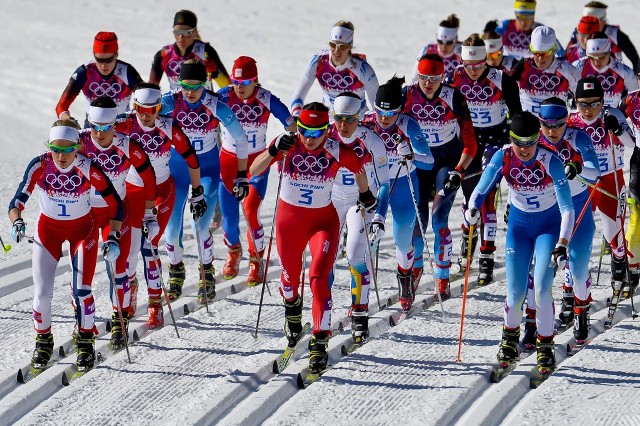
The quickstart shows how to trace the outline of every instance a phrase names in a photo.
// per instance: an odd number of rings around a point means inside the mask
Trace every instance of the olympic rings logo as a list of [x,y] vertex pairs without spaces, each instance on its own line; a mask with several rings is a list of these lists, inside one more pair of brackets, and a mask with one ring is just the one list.
[[70,192],[75,190],[77,188],[82,184],[82,180],[80,176],[76,175],[69,176],[67,175],[58,175],[50,173],[45,176],[45,181],[49,186],[55,190],[63,189]]
[[89,90],[93,93],[98,97],[103,96],[107,96],[113,98],[122,91],[122,87],[119,83],[115,82],[112,84],[105,82],[101,83],[95,82],[89,83]]
[[559,85],[561,81],[559,76],[554,75],[532,75],[528,78],[529,83],[533,85],[535,89],[540,90],[544,89],[551,90],[555,88]]
[[183,60],[171,60],[167,65],[169,70],[174,74],[179,74]]
[[353,150],[357,157],[360,158],[364,157],[365,153],[365,149],[360,145],[359,144],[355,144],[353,148]]
[[430,105],[424,105],[414,104],[411,109],[412,113],[420,119],[424,120],[428,118],[432,120],[436,120],[446,113],[445,108],[441,105],[434,106]]
[[568,147],[565,146],[558,150],[558,154],[561,159],[563,163],[567,161],[571,158],[571,149]]
[[600,74],[597,77],[601,84],[602,88],[605,92],[609,91],[616,85],[617,81],[617,79],[613,76],[607,76]]
[[91,155],[92,159],[96,160],[104,170],[109,171],[113,171],[119,166],[123,163],[122,158],[116,154],[110,155],[106,153],[100,152],[100,153]]
[[163,142],[163,138],[157,135],[153,136],[147,133],[142,134],[133,133],[129,136],[133,139],[137,141],[144,146],[145,151],[156,152],[160,146],[162,146]]
[[296,167],[299,172],[304,173],[310,171],[315,174],[319,174],[329,166],[329,160],[325,157],[315,158],[317,157],[309,156],[303,157],[302,155],[298,154],[292,158],[292,164]]
[[635,109],[633,113],[633,117],[636,122],[640,121],[640,109]]
[[180,111],[177,115],[176,119],[179,121],[182,127],[192,127],[201,128],[205,126],[211,119],[209,115],[203,112],[199,114],[193,111],[188,112]]
[[236,115],[239,121],[255,121],[264,114],[264,108],[258,105],[253,106],[247,105],[241,105],[235,104],[231,107],[233,111]]
[[489,99],[494,93],[493,89],[488,86],[470,85],[466,85],[461,86],[460,90],[466,99],[470,101],[474,100],[485,101]]
[[355,81],[353,77],[349,75],[332,74],[328,72],[324,72],[321,77],[322,82],[326,84],[330,88],[336,88],[344,90],[350,87]]
[[544,178],[544,172],[540,169],[533,170],[529,169],[520,169],[512,168],[510,172],[510,176],[519,184],[524,184],[528,183],[534,185],[539,184]]
[[524,33],[520,33],[512,32],[507,35],[508,42],[509,41],[514,47],[521,48],[527,48],[530,42],[530,36]]
[[585,130],[590,136],[594,144],[597,143],[601,142],[604,138],[606,133],[604,128],[599,126],[595,127],[591,126],[588,126]]

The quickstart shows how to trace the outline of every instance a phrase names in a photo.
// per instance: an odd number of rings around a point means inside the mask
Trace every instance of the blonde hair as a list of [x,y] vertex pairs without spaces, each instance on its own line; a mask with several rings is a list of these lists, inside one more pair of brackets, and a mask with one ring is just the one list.
[[482,39],[478,33],[472,33],[468,38],[464,40],[463,45],[464,46],[485,46],[485,44]]
[[60,119],[55,121],[51,127],[54,128],[52,127],[62,126],[75,128],[77,130],[81,130],[81,128],[78,123],[75,119]]
[[333,25],[335,27],[341,27],[349,29],[352,31],[355,31],[353,23],[349,22],[351,21],[340,20]]

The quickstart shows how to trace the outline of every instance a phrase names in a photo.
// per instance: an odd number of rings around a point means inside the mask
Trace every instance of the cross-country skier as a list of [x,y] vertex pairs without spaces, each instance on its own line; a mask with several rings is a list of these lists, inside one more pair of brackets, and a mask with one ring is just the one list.
[[111,212],[109,217],[111,231],[102,248],[104,258],[113,263],[119,256],[119,237],[123,211],[122,201],[109,179],[98,165],[83,155],[76,153],[80,145],[78,126],[73,120],[59,120],[54,123],[50,131],[47,146],[50,151],[42,154],[32,160],[25,171],[22,181],[9,205],[9,218],[12,224],[11,234],[14,241],[21,242],[26,238],[26,224],[21,217],[21,213],[37,185],[39,192],[40,211],[33,240],[33,276],[34,288],[33,315],[36,343],[31,363],[34,368],[45,368],[50,360],[55,342],[51,331],[52,315],[51,308],[56,268],[61,256],[64,241],[69,241],[69,253],[72,265],[72,287],[75,304],[78,308],[76,314],[79,336],[77,342],[77,365],[79,369],[93,368],[95,358],[94,343],[97,332],[95,325],[95,303],[91,290],[98,248],[98,242],[93,232],[90,198],[94,192],[99,193]]
[[[323,103],[332,108],[333,102],[336,96],[345,91],[350,91],[358,95],[362,100],[362,116],[367,111],[365,98],[369,98],[369,102],[372,107],[375,100],[375,95],[379,84],[375,73],[363,54],[352,52],[354,36],[354,25],[347,21],[338,21],[331,29],[329,41],[329,49],[325,49],[314,55],[305,70],[301,80],[293,96],[291,111],[294,117],[298,116],[303,105],[304,100],[314,81],[317,80],[323,93]],[[329,114],[331,120],[333,114]]]
[[[418,83],[406,87],[402,90],[405,96],[402,112],[416,120],[420,126],[434,158],[434,165],[432,170],[417,170],[419,185],[419,207],[422,222],[425,228],[428,222],[431,193],[435,190],[435,195],[431,212],[434,243],[435,280],[442,299],[450,298],[449,281],[449,271],[451,263],[452,247],[451,233],[448,224],[449,213],[452,207],[456,192],[460,188],[464,174],[476,153],[477,144],[469,111],[464,97],[459,90],[442,83],[444,64],[440,56],[433,54],[425,54],[418,63]],[[420,230],[417,226],[413,242],[415,251],[414,274],[414,282],[420,279],[415,273],[422,270],[424,241]]]
[[[222,144],[220,154],[221,179],[219,185],[219,197],[223,220],[224,241],[228,248],[227,259],[223,267],[223,279],[231,279],[238,275],[242,252],[239,228],[240,215],[239,210],[239,203],[243,203],[243,209],[248,222],[247,237],[249,245],[250,267],[247,285],[254,286],[263,280],[264,231],[258,216],[258,211],[266,193],[268,181],[268,171],[262,175],[254,177],[248,175],[240,176],[237,169],[236,143],[231,134],[223,126],[222,131]],[[231,84],[218,92],[219,99],[232,109],[247,135],[248,143],[248,168],[257,156],[266,149],[266,136],[269,116],[273,114],[290,133],[296,131],[296,124],[287,107],[275,95],[258,84],[258,72],[255,59],[247,56],[240,56],[234,62],[232,70]],[[237,186],[237,178],[242,179],[241,185]]]
[[517,62],[516,58],[512,56],[504,54],[503,49],[502,40],[499,34],[492,30],[485,30],[481,37],[484,41],[487,55],[486,60],[488,66],[499,69],[511,75],[514,67]]
[[[131,246],[128,261],[129,282],[131,290],[131,301],[129,311],[129,319],[134,316],[137,305],[138,281],[136,277],[138,253],[142,254],[149,300],[148,309],[148,316],[151,326],[157,327],[163,324],[161,265],[153,259],[160,260],[157,251],[152,253],[157,247],[166,227],[173,209],[176,194],[174,178],[170,174],[169,164],[172,148],[183,158],[187,165],[191,184],[194,189],[200,187],[200,168],[197,156],[187,137],[177,124],[177,120],[167,117],[160,117],[159,113],[162,104],[160,86],[152,83],[142,83],[135,87],[133,98],[133,111],[119,121],[115,130],[132,138],[140,144],[149,157],[156,176],[156,194],[155,205],[150,208],[145,205],[143,180],[134,168],[130,169],[126,182],[126,188],[131,230]],[[172,283],[168,291],[169,298],[173,300],[181,295],[182,287]],[[147,232],[143,236],[143,228]]]
[[[94,60],[82,65],[75,70],[61,96],[56,106],[56,115],[61,119],[71,119],[69,108],[78,95],[82,92],[87,100],[87,110],[90,103],[99,97],[106,96],[110,98],[116,103],[119,113],[125,113],[129,108],[130,97],[134,87],[142,81],[138,72],[129,64],[118,59],[118,42],[116,34],[112,32],[98,32],[94,38],[93,49]],[[85,128],[89,123],[85,122]]]
[[582,16],[576,28],[577,39],[577,43],[569,43],[566,50],[566,58],[568,62],[572,64],[576,61],[586,56],[587,56],[586,49],[586,44],[589,36],[600,31],[599,28],[599,22],[597,18],[593,16]]
[[321,103],[315,102],[303,106],[298,119],[298,131],[296,135],[283,134],[276,138],[265,152],[261,153],[253,162],[250,171],[253,176],[259,175],[275,162],[281,160],[281,184],[276,219],[277,248],[282,267],[280,290],[285,305],[286,333],[289,342],[295,344],[302,329],[302,301],[299,295],[301,267],[301,256],[305,247],[309,244],[312,259],[309,268],[309,279],[313,300],[312,312],[313,322],[313,335],[310,341],[309,369],[312,373],[321,374],[327,367],[328,356],[327,347],[330,335],[332,298],[329,279],[339,243],[339,219],[331,199],[332,186],[340,167],[344,167],[355,173],[354,178],[358,187],[360,205],[369,213],[374,212],[377,206],[377,200],[370,190],[366,173],[363,168],[365,162],[371,161],[370,156],[358,157],[354,151],[327,137],[326,133],[329,123],[329,109]]
[[[240,123],[231,109],[213,92],[205,88],[207,73],[205,64],[193,58],[181,63],[179,88],[163,95],[161,115],[167,115],[174,119],[187,136],[198,157],[201,168],[201,186],[191,188],[191,208],[194,218],[193,228],[200,241],[198,252],[200,263],[200,275],[198,295],[200,303],[215,298],[215,270],[213,266],[213,239],[209,231],[209,227],[217,199],[220,174],[218,140],[220,125],[224,126],[236,143],[237,168],[236,185],[240,191],[246,189],[246,181],[248,148],[246,135]],[[184,209],[186,204],[190,180],[187,164],[176,150],[172,149],[169,166],[176,185],[176,199],[173,211],[166,228],[165,241],[169,259],[169,284],[182,287],[185,279],[182,238]],[[208,294],[205,298],[205,281]]]
[[507,295],[504,308],[504,324],[498,357],[498,361],[504,366],[514,362],[517,356],[523,305],[527,290],[529,265],[535,259],[534,280],[536,292],[538,337],[537,342],[537,365],[541,374],[555,369],[555,358],[553,346],[554,332],[554,311],[551,287],[553,282],[554,268],[553,263],[562,270],[567,260],[567,248],[574,222],[574,212],[570,190],[562,162],[556,155],[538,144],[540,136],[540,122],[531,112],[518,112],[513,114],[510,133],[511,145],[504,147],[495,154],[486,168],[478,185],[472,195],[465,215],[468,222],[474,226],[480,218],[479,210],[484,198],[500,179],[505,178],[510,190],[510,209],[505,252],[507,284]]
[[[422,48],[417,56],[418,60],[428,53],[436,54],[442,58],[445,66],[445,73],[450,72],[461,64],[460,53],[460,43],[458,39],[458,33],[460,22],[456,14],[452,14],[439,23],[436,34],[436,42],[429,43]],[[419,72],[417,68],[417,60],[416,65],[413,70],[407,84],[413,84],[417,82]]]
[[209,43],[201,41],[197,26],[197,16],[190,10],[180,10],[175,14],[173,24],[173,34],[175,38],[175,43],[166,45],[155,54],[153,61],[149,79],[150,83],[160,84],[162,77],[165,73],[171,90],[179,89],[180,69],[183,62],[190,59],[197,59],[205,64],[208,81],[215,81],[219,88],[226,87],[229,83],[229,76],[216,51]]

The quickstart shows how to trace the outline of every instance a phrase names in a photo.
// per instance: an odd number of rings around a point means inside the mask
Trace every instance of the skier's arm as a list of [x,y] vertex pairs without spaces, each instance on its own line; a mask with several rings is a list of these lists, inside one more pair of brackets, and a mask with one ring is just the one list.
[[576,134],[575,142],[578,149],[583,160],[583,167],[580,176],[594,183],[600,176],[600,171],[598,158],[591,139],[585,131],[581,131]]
[[143,182],[144,194],[146,202],[146,208],[152,208],[155,206],[156,192],[156,182],[155,173],[147,154],[137,141],[130,137],[129,144],[129,157],[131,164],[140,176]]
[[367,62],[363,62],[362,66],[364,71],[363,82],[367,98],[368,98],[370,110],[375,111],[375,100],[379,84],[377,77],[374,70]]
[[175,103],[174,102],[173,92],[171,91],[162,95],[162,105],[160,113],[160,115],[167,116],[171,116],[173,113]]
[[289,110],[283,102],[277,97],[271,94],[268,108],[271,113],[281,122],[287,132],[295,132],[297,127],[295,119],[291,115]]
[[640,72],[640,57],[635,47],[629,38],[628,35],[620,30],[618,30],[617,35],[617,43],[620,48],[624,54],[629,60],[632,64],[632,67],[635,73]]
[[504,71],[502,78],[502,94],[506,104],[509,111],[509,116],[516,112],[521,112],[522,110],[518,85],[514,79],[505,72]]
[[460,136],[463,146],[462,155],[456,167],[466,170],[472,161],[477,151],[477,142],[469,110],[467,106],[466,101],[461,93],[457,90],[455,90],[452,103],[455,115],[456,114],[460,129]]
[[370,130],[368,133],[371,138],[370,150],[373,158],[372,159],[375,173],[379,184],[379,188],[377,197],[379,201],[378,207],[376,213],[380,214],[382,217],[386,217],[386,212],[388,211],[389,195],[389,171],[388,160],[386,152],[386,148],[382,139],[374,132]]
[[236,154],[238,161],[238,170],[243,171],[247,169],[248,149],[248,143],[246,134],[242,126],[238,120],[235,114],[228,105],[218,99],[216,107],[216,116],[228,131],[236,143]]
[[415,166],[423,170],[431,170],[433,167],[434,159],[429,148],[428,143],[417,122],[412,118],[407,116],[406,134],[409,136],[414,153],[414,162]]
[[297,89],[293,96],[294,99],[291,105],[291,113],[295,118],[299,115],[303,105],[304,105],[304,100],[314,81],[318,63],[318,55],[314,55],[304,72]]
[[575,214],[569,184],[564,171],[564,166],[559,158],[553,155],[549,163],[549,175],[553,178],[555,190],[561,215],[561,225],[558,243],[567,246],[572,234],[575,218]]
[[18,187],[14,196],[10,201],[8,210],[10,218],[12,217],[12,211],[16,209],[17,216],[13,217],[12,222],[18,217],[20,217],[20,211],[24,210],[26,202],[27,202],[34,188],[37,181],[40,177],[43,171],[40,157],[36,157],[30,162],[25,171],[21,182]]
[[[109,211],[114,211],[115,215],[110,220],[110,226],[112,231],[119,231],[122,223],[124,210],[122,200],[113,186],[111,181],[97,164],[92,161],[90,168],[89,179],[91,184],[101,196],[107,204],[109,208]],[[154,184],[154,191],[155,189],[155,182]]]
[[172,144],[176,150],[183,158],[186,162],[189,168],[190,180],[193,188],[200,186],[200,170],[199,161],[196,153],[189,141],[188,137],[184,133],[175,123],[173,123],[172,136]]
[[227,71],[220,59],[220,58],[216,50],[208,43],[206,43],[205,50],[205,61],[204,61],[209,79],[215,81],[219,88],[227,87],[230,83],[230,79]]
[[490,162],[486,167],[482,174],[480,179],[469,200],[469,208],[475,208],[479,210],[487,194],[495,187],[502,177],[502,171],[504,155],[504,151],[500,148],[493,156]]
[[154,56],[150,73],[149,82],[155,84],[160,84],[160,82],[164,72],[162,68],[162,50],[159,50]]
[[83,64],[74,72],[62,94],[55,108],[57,117],[60,119],[69,119],[71,116],[69,112],[70,106],[81,91],[87,80],[86,68]]

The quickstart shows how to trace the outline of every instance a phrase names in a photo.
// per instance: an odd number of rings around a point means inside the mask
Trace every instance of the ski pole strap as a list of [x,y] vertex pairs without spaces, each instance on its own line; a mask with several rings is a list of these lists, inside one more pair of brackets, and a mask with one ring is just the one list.
[[579,181],[589,187],[593,190],[596,190],[609,197],[615,200],[618,200],[618,196],[615,195],[601,188],[596,184],[593,184],[581,177],[581,176],[577,175],[576,178]]

